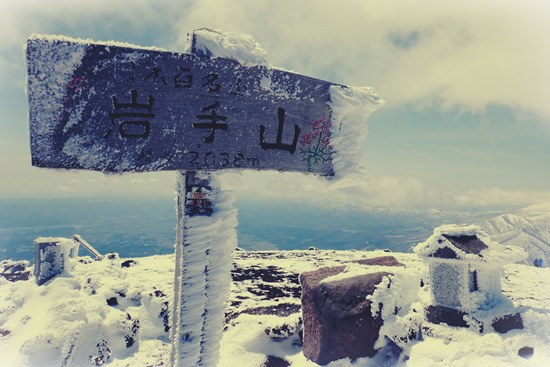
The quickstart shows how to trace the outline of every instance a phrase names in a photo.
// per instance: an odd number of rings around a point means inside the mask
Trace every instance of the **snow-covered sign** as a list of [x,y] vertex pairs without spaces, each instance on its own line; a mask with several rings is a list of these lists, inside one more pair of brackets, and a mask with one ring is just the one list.
[[178,53],[117,43],[100,43],[55,36],[32,36],[27,43],[29,117],[32,163],[38,167],[97,170],[107,172],[177,170],[177,216],[174,297],[170,318],[172,346],[170,360],[171,366],[215,366],[218,360],[225,306],[231,283],[232,252],[237,243],[236,232],[237,219],[232,194],[222,190],[214,171],[222,169],[243,169],[295,171],[338,177],[355,170],[361,140],[366,134],[366,126],[360,124],[382,103],[371,88],[350,88],[273,68],[268,65],[261,48],[250,36],[223,33],[202,29],[191,32],[187,53]]
[[329,105],[331,83],[261,65],[247,66],[231,59],[202,57],[200,52],[193,54],[177,53],[122,44],[86,42],[62,37],[34,36],[27,41],[28,89],[30,132],[33,165],[41,167],[96,170],[110,172],[168,170],[268,169],[283,171],[299,171],[333,175],[331,139],[331,109]]

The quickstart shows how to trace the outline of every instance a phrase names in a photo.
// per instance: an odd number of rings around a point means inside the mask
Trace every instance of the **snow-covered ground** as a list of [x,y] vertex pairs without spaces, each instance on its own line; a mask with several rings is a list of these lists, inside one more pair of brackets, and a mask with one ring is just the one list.
[[[170,347],[168,311],[173,298],[174,256],[167,255],[128,259],[109,256],[98,262],[83,256],[72,262],[72,269],[38,287],[34,279],[11,282],[0,276],[0,366],[159,366],[167,364]],[[299,273],[358,259],[389,255],[382,251],[312,251],[234,252],[233,287],[229,299],[219,367],[243,367],[280,366],[307,367],[317,365],[303,357],[300,337],[301,321]],[[522,313],[525,328],[502,334],[487,331],[481,334],[474,330],[425,323],[426,331],[421,341],[413,341],[408,351],[408,360],[399,361],[398,366],[547,366],[550,361],[550,302],[550,269],[514,264],[505,266],[502,283],[504,293]],[[378,366],[395,362],[383,350],[373,358],[362,358],[353,362],[345,359],[330,363],[329,367]],[[397,259],[424,278],[427,271],[425,264],[414,254],[392,253]],[[525,346],[534,347],[534,354],[528,360],[518,356],[518,350]],[[420,291],[420,300],[426,303],[426,289]]]
[[[99,262],[83,256],[72,262],[64,273],[38,287],[33,278],[13,282],[0,276],[0,365],[5,366],[158,366],[170,364],[169,314],[173,304],[175,260],[172,255],[127,259],[109,254]],[[234,257],[233,282],[227,310],[219,366],[227,367],[317,366],[302,354],[299,273],[364,258],[388,255],[384,252],[338,251],[313,251],[250,252],[236,251]],[[509,265],[504,268],[503,289],[510,302],[509,311],[522,312],[524,328],[498,334],[487,328],[481,333],[475,330],[422,323],[423,338],[410,342],[400,359],[395,359],[395,350],[381,350],[375,357],[331,362],[330,367],[397,365],[416,366],[545,366],[550,365],[550,320],[549,269],[520,265]],[[333,162],[336,178],[348,177],[333,185],[342,185],[362,169],[362,162],[357,160],[359,143],[366,135],[355,133],[364,130],[365,118],[383,103],[370,88],[349,88],[333,86],[330,90],[332,121],[330,142],[335,154]],[[542,235],[536,229],[548,222],[548,208],[536,207],[524,213],[529,217],[501,216],[483,226],[497,241],[523,246],[536,258],[542,258],[547,265],[550,234],[547,226]],[[194,46],[212,57],[229,57],[248,65],[268,65],[265,52],[251,37],[201,30]],[[421,279],[426,279],[426,265],[414,254],[394,254],[396,258]],[[56,81],[62,91],[76,64],[76,59],[57,64]],[[50,116],[55,110],[38,102],[34,114]],[[417,296],[420,306],[429,304],[429,293],[424,285]],[[35,134],[47,131],[45,124],[33,126]],[[78,42],[73,47],[83,56],[84,45]],[[13,263],[3,262],[1,270],[5,273]],[[532,348],[533,353],[517,355],[525,347]],[[43,67],[49,70],[55,63],[44,63]],[[33,97],[41,103],[40,90]],[[55,103],[62,101],[62,96],[55,96]],[[30,77],[29,86],[37,81]]]

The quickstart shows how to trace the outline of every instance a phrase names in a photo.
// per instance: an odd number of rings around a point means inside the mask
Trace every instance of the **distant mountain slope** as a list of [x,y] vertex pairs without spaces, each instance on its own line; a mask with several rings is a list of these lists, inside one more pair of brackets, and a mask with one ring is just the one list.
[[529,253],[529,257],[523,263],[533,265],[535,258],[543,258],[543,267],[548,267],[550,262],[550,203],[545,203],[532,206],[525,208],[514,214],[504,214],[490,220],[480,223],[481,227],[490,234],[492,239],[502,244],[519,246],[523,248]]

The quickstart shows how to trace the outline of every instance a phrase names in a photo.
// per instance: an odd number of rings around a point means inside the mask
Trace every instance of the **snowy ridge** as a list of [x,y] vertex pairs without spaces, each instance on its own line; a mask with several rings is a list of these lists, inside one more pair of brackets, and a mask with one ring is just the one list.
[[546,203],[525,208],[514,214],[504,214],[490,220],[480,223],[481,228],[488,233],[491,239],[504,245],[512,245],[520,247],[526,250],[529,255],[523,262],[524,264],[533,265],[535,259],[539,258],[543,260],[543,267],[548,267],[550,260],[550,203]]

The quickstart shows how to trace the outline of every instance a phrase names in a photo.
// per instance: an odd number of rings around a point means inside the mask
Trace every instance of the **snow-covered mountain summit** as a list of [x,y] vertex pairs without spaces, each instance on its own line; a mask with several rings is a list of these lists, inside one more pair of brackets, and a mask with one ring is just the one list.
[[[71,269],[41,286],[37,285],[25,266],[14,268],[9,279],[0,276],[0,366],[27,366],[101,366],[124,367],[166,366],[170,349],[169,334],[169,307],[173,297],[174,255],[123,259],[111,254],[98,261],[83,257],[73,262]],[[326,251],[314,249],[307,251],[234,252],[233,283],[227,309],[219,367],[314,367],[319,365],[306,359],[302,351],[302,320],[298,274],[325,266],[340,266],[351,261],[389,255],[382,251]],[[414,341],[406,360],[397,361],[381,351],[373,358],[343,359],[329,363],[330,367],[370,367],[481,366],[518,367],[547,366],[550,359],[550,338],[546,329],[550,320],[548,282],[549,270],[511,263],[503,268],[502,290],[513,306],[523,311],[524,329],[498,334],[488,329],[483,333],[470,329],[427,324],[422,340]],[[397,260],[426,279],[426,265],[413,253],[391,253]],[[517,353],[525,346],[533,347],[533,353],[526,357]]]

